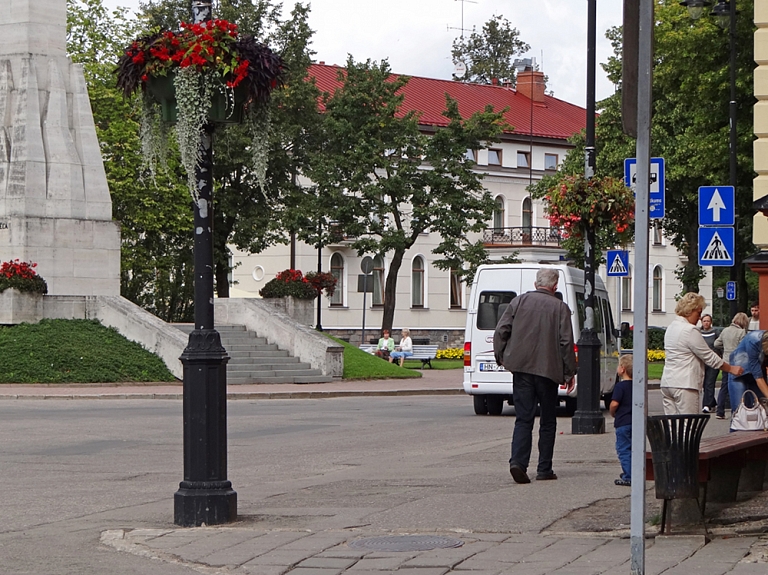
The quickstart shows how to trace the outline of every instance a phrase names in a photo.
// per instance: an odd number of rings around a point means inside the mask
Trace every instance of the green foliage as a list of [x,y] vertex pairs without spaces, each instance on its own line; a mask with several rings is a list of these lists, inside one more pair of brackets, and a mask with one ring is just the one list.
[[37,324],[22,324],[15,326],[0,327],[0,348],[3,352],[0,356],[0,383],[75,383],[146,381],[174,381],[175,379],[160,358],[145,349],[137,343],[129,341],[112,328],[105,327],[95,320],[44,320]]
[[495,15],[484,24],[480,32],[474,31],[466,37],[462,36],[453,42],[452,51],[453,61],[462,62],[466,65],[466,71],[461,77],[454,75],[452,79],[464,82],[490,84],[494,78],[503,83],[510,83],[514,86],[516,77],[514,63],[515,56],[521,55],[530,50],[530,46],[519,39],[519,31],[503,16]]
[[[664,232],[688,260],[677,272],[683,284],[682,292],[697,291],[703,272],[698,265],[697,211],[698,187],[704,185],[723,184],[729,181],[729,57],[728,32],[720,29],[713,18],[707,16],[693,22],[676,0],[661,0],[655,4],[655,61],[653,73],[653,93],[652,156],[664,157],[666,162],[666,216],[662,223]],[[752,243],[752,127],[754,48],[753,0],[739,0],[736,35],[737,57],[737,210],[739,217],[737,252],[740,256],[755,252]],[[596,125],[597,173],[619,177],[623,172],[623,158],[635,156],[635,142],[621,132],[621,90],[599,104],[601,112]],[[614,54],[603,67],[614,84],[621,85],[621,30],[612,28],[607,35],[614,47]],[[739,309],[746,309],[746,282],[739,279]]]
[[344,366],[343,379],[354,380],[388,379],[417,378],[421,377],[421,373],[410,369],[402,368],[398,365],[382,359],[361,350],[357,347],[337,338],[324,334],[329,338],[344,346]]
[[[483,261],[488,257],[482,245],[466,241],[467,232],[482,230],[493,212],[493,201],[470,162],[465,159],[467,149],[476,149],[496,139],[504,126],[501,114],[489,108],[464,121],[460,116],[457,103],[447,96],[444,115],[449,123],[431,136],[420,133],[416,112],[399,113],[403,98],[401,88],[410,80],[402,75],[393,79],[387,61],[357,63],[350,57],[343,72],[339,71],[340,90],[323,96],[324,110],[316,154],[312,154],[308,176],[316,185],[304,198],[304,220],[296,219],[299,237],[311,244],[326,244],[339,235],[356,238],[350,245],[359,254],[391,254],[385,288],[382,328],[391,328],[394,316],[397,276],[405,253],[423,232],[434,232],[441,242],[432,252],[441,256],[435,266],[462,270],[464,262]],[[317,220],[333,222],[333,226],[325,224],[318,233]],[[421,169],[427,163],[431,169]]]
[[[647,350],[664,350],[664,344],[665,328],[655,327],[648,327],[647,336],[648,341],[647,346]],[[622,348],[627,349],[633,349],[633,334],[631,331],[629,336],[622,338],[621,343]]]

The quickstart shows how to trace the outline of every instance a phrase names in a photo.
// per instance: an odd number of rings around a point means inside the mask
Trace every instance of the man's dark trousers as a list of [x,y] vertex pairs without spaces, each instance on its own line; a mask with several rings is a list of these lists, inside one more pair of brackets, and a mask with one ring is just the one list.
[[510,465],[516,464],[527,471],[532,449],[532,434],[537,403],[540,407],[540,420],[538,450],[539,456],[537,475],[548,475],[552,473],[552,462],[556,431],[556,410],[558,403],[558,384],[545,377],[526,373],[514,372],[513,377],[513,401],[516,413],[516,418],[511,449]]

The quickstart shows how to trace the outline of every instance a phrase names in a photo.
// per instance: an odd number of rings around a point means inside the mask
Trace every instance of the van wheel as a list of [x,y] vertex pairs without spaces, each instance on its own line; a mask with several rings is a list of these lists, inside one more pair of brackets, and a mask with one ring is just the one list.
[[504,400],[503,396],[499,395],[488,395],[486,401],[488,413],[495,416],[501,415],[503,408]]
[[565,397],[565,406],[566,412],[568,416],[573,416],[577,409],[577,398],[573,397]]
[[485,415],[488,413],[488,409],[486,401],[486,395],[473,395],[474,411],[476,415]]

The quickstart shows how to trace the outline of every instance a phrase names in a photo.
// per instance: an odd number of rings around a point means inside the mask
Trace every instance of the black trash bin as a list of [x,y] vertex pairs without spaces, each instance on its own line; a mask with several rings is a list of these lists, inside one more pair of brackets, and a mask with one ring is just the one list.
[[673,499],[695,499],[700,511],[699,498],[698,463],[700,441],[705,427],[710,418],[709,414],[688,414],[682,415],[647,416],[647,436],[651,445],[656,494],[656,498],[664,500],[662,512],[661,533],[665,532],[668,502]]

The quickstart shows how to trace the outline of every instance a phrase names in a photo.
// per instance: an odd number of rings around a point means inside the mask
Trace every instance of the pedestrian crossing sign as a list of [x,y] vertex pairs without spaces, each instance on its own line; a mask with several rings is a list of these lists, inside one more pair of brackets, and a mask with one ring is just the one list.
[[629,273],[628,251],[622,250],[608,250],[606,259],[607,271],[607,276],[624,277],[628,277]]
[[704,266],[734,266],[735,239],[734,227],[700,227],[698,240],[699,242],[699,265]]

